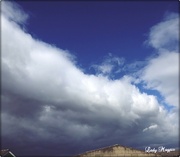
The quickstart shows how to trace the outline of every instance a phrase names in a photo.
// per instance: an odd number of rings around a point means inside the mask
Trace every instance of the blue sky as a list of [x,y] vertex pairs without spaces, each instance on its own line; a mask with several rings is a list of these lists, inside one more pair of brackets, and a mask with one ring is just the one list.
[[1,18],[2,26],[2,92],[1,96],[2,102],[2,147],[11,149],[18,156],[37,155],[73,155],[94,149],[116,144],[137,148],[142,150],[147,146],[154,147],[163,146],[167,148],[179,148],[178,141],[179,134],[178,130],[179,102],[178,94],[179,66],[179,53],[178,49],[179,35],[179,25],[178,2],[174,1],[149,2],[137,1],[100,1],[96,2],[90,1],[85,2],[81,1],[72,2],[40,1],[34,2],[33,1],[1,2],[2,12]]
[[173,2],[169,1],[165,2],[144,2],[140,1],[132,2],[134,1],[120,2],[116,1],[110,2],[94,2],[90,1],[86,2],[55,2],[45,1],[42,5],[42,2],[37,2],[35,3],[22,1],[18,3],[31,14],[27,24],[27,30],[40,39],[46,42],[53,44],[63,49],[67,49],[76,56],[79,64],[86,68],[96,61],[101,61],[102,57],[107,55],[109,53],[123,57],[127,59],[127,61],[132,61],[142,59],[148,56],[152,50],[144,47],[143,43],[147,38],[147,34],[150,28],[161,20],[165,13],[170,12],[177,12],[178,8],[177,2]]

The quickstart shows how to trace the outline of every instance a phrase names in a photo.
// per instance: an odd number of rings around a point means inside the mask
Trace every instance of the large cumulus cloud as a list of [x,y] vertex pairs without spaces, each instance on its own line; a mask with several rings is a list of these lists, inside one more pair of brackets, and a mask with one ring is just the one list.
[[[171,146],[177,146],[178,129],[177,118],[177,104],[171,103],[176,106],[174,110],[169,112],[157,100],[156,96],[141,92],[136,85],[132,83],[131,77],[124,75],[121,79],[111,80],[108,76],[86,74],[77,66],[74,57],[69,52],[56,47],[33,38],[28,32],[25,32],[20,24],[24,23],[28,16],[13,3],[7,3],[3,2],[1,19],[2,25],[2,50],[1,59],[2,91],[1,95],[2,107],[1,115],[2,121],[2,146],[7,147],[14,151],[17,155],[61,155],[76,154],[91,149],[117,143],[130,146],[142,148],[147,145],[158,144],[166,146],[167,142]],[[151,66],[151,62],[156,62],[161,57],[151,59],[143,74],[142,79],[146,81],[148,88],[152,88],[149,84],[154,78],[148,76]],[[176,64],[172,68],[176,78],[177,71]],[[161,84],[161,88],[166,88],[167,81]],[[175,88],[176,83],[170,85]],[[159,56],[167,55],[163,53]],[[160,86],[157,90],[161,91]],[[165,97],[169,95],[164,93]],[[166,98],[171,102],[170,98]]]

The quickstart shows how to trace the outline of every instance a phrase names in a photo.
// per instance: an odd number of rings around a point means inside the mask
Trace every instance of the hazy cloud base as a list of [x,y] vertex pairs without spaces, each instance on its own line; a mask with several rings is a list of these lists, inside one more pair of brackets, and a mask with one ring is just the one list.
[[[133,75],[125,75],[121,78],[114,80],[107,76],[111,74],[115,62],[121,68],[125,61],[121,58],[106,59],[103,64],[95,66],[97,70],[97,75],[85,74],[78,67],[71,53],[33,38],[29,33],[25,32],[21,26],[29,16],[13,3],[2,2],[2,13],[1,17],[2,27],[2,52],[1,57],[2,91],[1,95],[2,107],[1,115],[2,123],[2,144],[3,148],[9,148],[14,151],[17,155],[61,155],[76,154],[87,150],[105,146],[117,143],[124,145],[141,148],[148,146],[157,146],[178,147],[178,55],[177,46],[178,18],[175,14],[167,16],[163,21],[153,27],[150,31],[147,42],[156,49],[157,55],[146,60],[146,66],[138,70],[138,77]],[[173,107],[169,112],[162,103],[158,101],[155,95],[149,95],[140,91],[138,87],[138,83],[142,83],[145,88],[159,91],[164,98],[164,102]],[[166,39],[162,37],[166,34]]]

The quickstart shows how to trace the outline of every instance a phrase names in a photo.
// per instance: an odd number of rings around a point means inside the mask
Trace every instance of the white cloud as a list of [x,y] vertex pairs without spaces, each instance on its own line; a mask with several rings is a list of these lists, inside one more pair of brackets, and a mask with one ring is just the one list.
[[179,54],[176,52],[167,52],[163,53],[157,57],[150,60],[148,65],[144,68],[143,75],[142,77],[146,84],[147,84],[147,88],[158,90],[164,97],[167,104],[178,107],[178,97],[179,91],[178,86],[179,88],[178,82],[179,60]]
[[148,42],[150,45],[157,49],[165,49],[176,50],[178,49],[179,33],[179,23],[178,14],[172,13],[174,14],[166,15],[164,21],[163,21],[151,28],[151,29]]
[[121,72],[122,66],[124,64],[125,60],[124,58],[119,58],[121,57],[114,56],[110,53],[109,52],[108,56],[105,57],[101,64],[97,65],[99,64],[92,65],[92,66],[95,70],[98,73],[96,74],[101,74],[109,76],[113,74],[111,73],[117,73]]
[[19,24],[21,24],[25,23],[29,16],[27,15],[17,3],[13,3],[9,1],[2,1],[1,4],[2,14],[8,19],[12,21],[14,21]]
[[157,124],[153,124],[148,127],[144,129],[143,128],[143,132],[150,130],[153,130],[157,128],[159,126]]
[[[68,147],[72,146],[77,147],[81,140],[89,141],[90,146],[94,141],[99,142],[102,146],[104,139],[108,143],[115,140],[127,142],[126,138],[130,136],[137,137],[141,134],[143,129],[150,125],[149,129],[156,128],[150,124],[158,124],[157,130],[162,130],[167,136],[167,140],[171,139],[176,139],[178,134],[175,130],[169,138],[168,134],[171,129],[177,128],[177,124],[174,124],[172,120],[177,114],[177,112],[167,113],[165,109],[158,103],[155,96],[140,92],[138,88],[133,84],[127,75],[118,80],[112,80],[102,75],[90,75],[85,74],[76,66],[70,53],[43,42],[35,39],[29,34],[23,31],[18,25],[7,18],[6,13],[1,14],[2,28],[2,51],[1,57],[2,64],[1,66],[2,72],[2,128],[3,144],[7,142],[10,136],[12,141],[16,141],[15,137],[22,136],[17,140],[24,140],[23,144],[32,144],[33,148],[36,142],[37,146],[56,147],[60,145]],[[111,57],[103,63],[104,67],[99,69],[104,73],[111,73],[114,65],[121,66],[124,62],[123,58]],[[176,78],[176,68],[173,72],[170,68],[166,74],[158,72],[158,77],[164,81],[157,90],[164,90],[166,96],[171,96],[168,92],[169,86],[175,86],[176,82],[165,87],[164,84],[170,81],[167,77],[172,72]],[[151,61],[155,67],[151,68],[151,64],[145,68],[145,72],[143,76],[147,83],[154,80],[153,76],[150,77],[151,69],[158,68],[160,63],[153,59]],[[160,55],[161,64],[165,64],[164,59],[168,58],[170,62],[176,62],[176,53],[172,53],[169,57],[167,53]],[[142,145],[151,142],[163,139],[152,134],[148,135],[152,137],[152,141],[142,141]],[[13,147],[22,148],[21,141]],[[19,16],[19,11],[14,10],[15,16]],[[170,91],[176,89],[176,87],[171,87]],[[23,20],[19,20],[16,22],[23,22]],[[153,88],[158,88],[153,84]],[[168,121],[168,129],[166,123]],[[108,69],[107,67],[113,65]],[[8,144],[12,144],[10,141]],[[171,101],[170,97],[168,100]]]
[[178,103],[179,87],[178,79],[179,75],[178,76],[179,68],[179,54],[177,49],[179,40],[178,37],[179,31],[178,27],[178,23],[179,21],[178,16],[174,16],[176,15],[175,13],[173,17],[171,13],[171,15],[166,18],[165,17],[165,21],[161,22],[152,28],[150,34],[149,39],[149,43],[157,50],[158,54],[156,57],[150,59],[147,66],[144,68],[142,76],[142,81],[143,79],[146,84],[148,89],[149,88],[154,89],[159,91],[165,99],[166,103],[170,105],[178,107]]

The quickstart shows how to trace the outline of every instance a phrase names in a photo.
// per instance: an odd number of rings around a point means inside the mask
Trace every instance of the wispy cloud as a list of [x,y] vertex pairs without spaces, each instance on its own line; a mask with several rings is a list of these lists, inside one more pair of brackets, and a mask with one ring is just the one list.
[[112,76],[114,72],[115,73],[118,73],[122,71],[122,68],[125,62],[125,59],[123,58],[119,58],[121,57],[114,56],[110,53],[103,59],[102,63],[98,64],[95,64],[91,66],[91,67],[95,69],[97,75],[101,74],[105,76]]
[[144,129],[143,128],[143,132],[150,130],[153,130],[157,128],[159,126],[157,124],[153,124],[148,127]]
[[8,19],[12,21],[14,21],[19,24],[23,24],[26,23],[27,19],[29,18],[28,14],[25,13],[20,6],[16,3],[12,3],[9,1],[5,1],[7,2],[2,2],[1,5],[2,11],[1,9],[3,16],[4,16]]
[[164,49],[167,50],[173,51],[178,49],[179,33],[179,17],[177,13],[168,13],[170,14],[166,14],[166,17],[165,15],[164,20],[153,27],[152,27],[150,31],[149,38],[147,41],[147,43],[154,47],[156,49],[164,51]]
[[[98,75],[84,74],[82,70],[77,67],[70,53],[61,49],[33,38],[31,35],[21,29],[17,23],[25,21],[23,20],[12,20],[6,16],[6,11],[3,11],[1,16],[2,28],[2,63],[1,67],[2,71],[2,130],[2,145],[5,147],[10,147],[20,155],[33,155],[68,154],[74,154],[91,147],[106,145],[123,142],[124,145],[136,145],[136,140],[143,146],[151,143],[172,141],[172,144],[177,143],[178,131],[178,123],[174,123],[178,112],[172,112],[168,113],[157,100],[155,96],[140,92],[137,86],[133,85],[129,79],[129,76],[125,76],[119,79],[113,80],[103,75]],[[177,89],[176,76],[177,76],[176,65],[177,52],[160,53],[159,57],[151,59],[142,76],[142,80],[146,81],[148,88],[155,88],[160,91],[171,101],[168,97],[170,94],[163,93],[167,91]],[[100,66],[94,66],[103,74],[108,74],[117,69],[113,69],[115,65],[121,67],[124,63],[124,59],[109,55]],[[11,3],[7,3],[3,9],[10,7],[14,13],[15,19],[23,19],[21,10],[14,10]],[[155,72],[161,65],[166,68],[165,61],[169,61],[172,66],[164,75],[161,71]],[[152,124],[158,125],[155,132],[145,132],[146,134],[142,136],[142,130],[148,126],[153,129]],[[152,86],[150,83],[154,80],[157,73],[161,84]],[[174,83],[169,84],[170,78],[174,77]],[[159,135],[159,133],[166,135],[166,139]],[[86,146],[81,142],[86,140]],[[175,100],[177,95],[174,92]],[[62,148],[60,150],[53,148]],[[172,102],[173,106],[176,103]],[[170,30],[165,28],[168,32]]]

